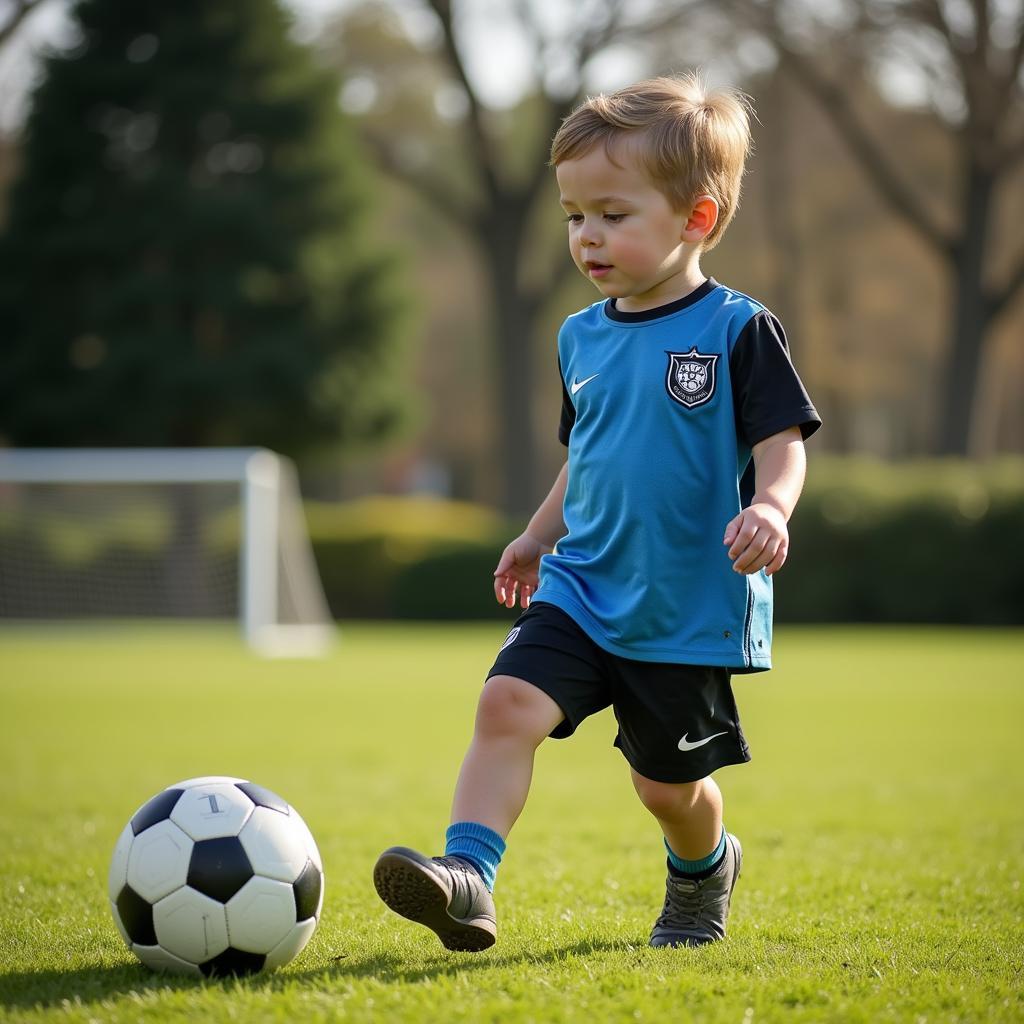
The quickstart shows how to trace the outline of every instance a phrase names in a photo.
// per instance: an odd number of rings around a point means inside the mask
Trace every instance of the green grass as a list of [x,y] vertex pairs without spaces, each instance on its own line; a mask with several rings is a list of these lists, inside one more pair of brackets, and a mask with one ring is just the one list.
[[[498,879],[499,943],[483,955],[449,954],[427,933],[384,910],[369,878],[376,853],[395,841],[436,851],[446,824],[451,788],[471,726],[479,681],[504,633],[500,626],[362,626],[348,627],[334,655],[318,662],[257,661],[219,629],[64,630],[6,629],[0,639],[0,1018],[24,1021],[350,1021],[354,1022],[771,1021],[1021,1021],[1024,1017],[1024,789],[1020,737],[1024,716],[1024,633],[1017,631],[818,629],[780,631],[773,674],[736,680],[737,695],[755,761],[720,772],[729,826],[744,842],[745,860],[727,942],[697,950],[650,950],[645,941],[663,895],[664,866],[657,831],[633,795],[608,712],[587,723],[573,739],[541,747],[532,798],[513,835]],[[319,840],[328,879],[322,924],[305,952],[284,971],[245,980],[197,982],[150,974],[127,953],[111,921],[105,894],[108,859],[121,827],[140,803],[175,780],[208,773],[249,776],[296,804]]]

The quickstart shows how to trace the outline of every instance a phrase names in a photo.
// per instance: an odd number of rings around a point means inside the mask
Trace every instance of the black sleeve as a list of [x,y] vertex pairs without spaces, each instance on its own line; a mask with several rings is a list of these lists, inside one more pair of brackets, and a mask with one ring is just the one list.
[[559,441],[564,445],[568,447],[570,434],[576,418],[575,408],[571,401],[569,394],[566,388],[559,359],[559,375],[562,385],[562,406],[558,432]]
[[764,439],[791,427],[799,426],[805,439],[817,430],[821,421],[790,359],[784,331],[779,321],[770,312],[762,311],[753,316],[740,333],[730,357],[730,373],[733,393],[737,434],[751,447]]

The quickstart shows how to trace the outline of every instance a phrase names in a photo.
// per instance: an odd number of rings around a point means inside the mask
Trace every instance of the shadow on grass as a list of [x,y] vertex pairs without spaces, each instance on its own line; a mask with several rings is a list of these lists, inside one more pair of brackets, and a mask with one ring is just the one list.
[[100,966],[66,970],[15,971],[0,975],[0,1008],[24,1008],[57,1006],[66,1003],[86,1005],[128,993],[144,994],[150,992],[188,990],[202,983],[188,977],[154,973],[140,964],[113,967],[104,965]]
[[410,984],[471,971],[533,964],[540,965],[555,963],[570,957],[610,951],[634,951],[638,948],[629,942],[588,939],[541,952],[526,954],[441,954],[425,963],[419,960],[414,964],[389,951],[364,957],[336,957],[330,963],[303,971],[283,971],[238,978],[194,979],[187,976],[154,973],[141,965],[101,966],[63,971],[51,970],[12,972],[0,975],[0,1008],[13,1009],[45,1008],[69,1003],[83,1006],[132,993],[140,995],[218,988],[231,992],[240,986],[252,991],[284,989],[298,983],[315,985],[342,978],[375,979],[386,984]]

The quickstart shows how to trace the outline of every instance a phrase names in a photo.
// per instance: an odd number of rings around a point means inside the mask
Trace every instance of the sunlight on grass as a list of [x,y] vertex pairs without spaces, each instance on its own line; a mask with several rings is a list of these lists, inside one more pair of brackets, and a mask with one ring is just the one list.
[[[499,942],[477,957],[448,953],[427,933],[385,911],[369,877],[377,852],[396,842],[438,851],[483,672],[504,635],[502,626],[364,625],[345,627],[338,649],[324,661],[257,661],[228,629],[4,630],[0,634],[0,769],[6,782],[0,824],[0,1017],[23,1020],[578,1021],[1018,1021],[1024,1017],[1020,951],[1024,946],[1024,782],[1019,761],[1024,635],[1018,631],[781,629],[776,672],[735,682],[754,763],[721,771],[729,828],[744,840],[745,860],[727,942],[697,951],[650,950],[645,940],[662,900],[664,867],[657,831],[633,794],[608,712],[587,723],[572,740],[541,747],[532,798],[512,837],[498,880]],[[322,924],[306,951],[284,971],[251,979],[196,983],[152,975],[134,962],[114,930],[106,900],[106,872],[114,840],[137,806],[171,782],[206,773],[249,777],[291,800],[313,828],[325,860],[326,900]]]

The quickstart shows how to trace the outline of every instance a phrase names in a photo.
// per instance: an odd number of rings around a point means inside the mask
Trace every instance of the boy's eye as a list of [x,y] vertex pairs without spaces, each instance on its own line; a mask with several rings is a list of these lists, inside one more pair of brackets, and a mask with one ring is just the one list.
[[[622,213],[606,213],[602,215],[605,221],[614,224],[619,223],[625,218],[626,214]],[[574,224],[579,224],[583,222],[584,216],[580,213],[570,213],[564,219],[567,223]]]

